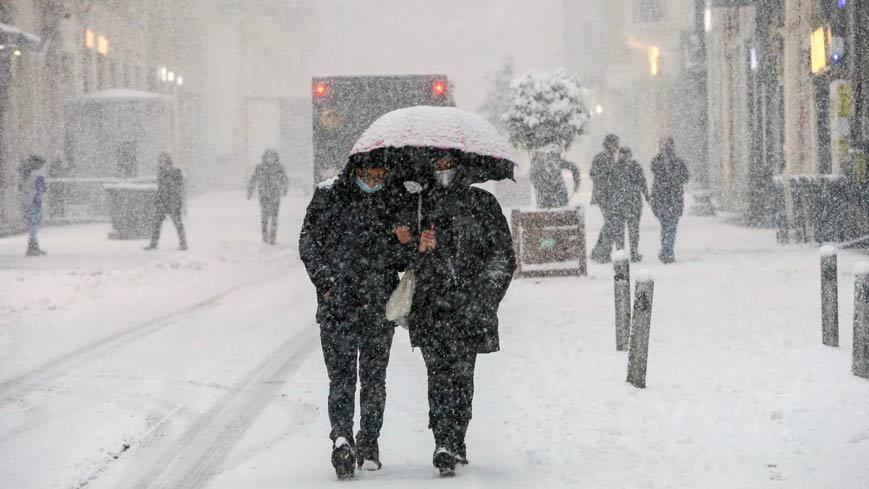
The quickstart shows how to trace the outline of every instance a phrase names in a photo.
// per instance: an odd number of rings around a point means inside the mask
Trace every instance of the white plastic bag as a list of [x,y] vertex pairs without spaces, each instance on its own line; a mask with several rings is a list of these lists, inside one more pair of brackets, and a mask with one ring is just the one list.
[[[387,320],[396,322],[407,330],[407,318],[411,311],[416,281],[416,275],[414,270],[407,270],[396,288],[391,295],[386,305],[385,316]],[[417,222],[419,227],[421,227],[422,207],[421,185],[415,182],[405,182],[405,186],[410,193],[418,194]]]
[[406,319],[411,310],[416,281],[416,276],[415,271],[409,270],[404,275],[390,297],[386,305],[386,320],[393,321],[406,328]]

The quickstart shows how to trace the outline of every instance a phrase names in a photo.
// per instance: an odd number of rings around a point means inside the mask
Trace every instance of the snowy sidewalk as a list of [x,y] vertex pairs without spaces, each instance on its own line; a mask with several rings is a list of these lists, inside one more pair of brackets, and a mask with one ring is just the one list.
[[[845,251],[840,256],[840,349],[821,346],[818,250],[813,247],[777,247],[773,231],[744,228],[713,219],[686,217],[680,225],[676,264],[664,266],[656,262],[658,229],[647,207],[643,222],[641,252],[656,281],[647,390],[637,390],[626,384],[626,354],[615,351],[611,265],[590,265],[590,277],[514,281],[500,310],[502,352],[479,357],[474,408],[468,443],[470,463],[453,480],[439,480],[431,464],[433,441],[427,426],[425,369],[419,351],[411,351],[404,330],[397,332],[387,379],[388,399],[381,448],[384,470],[360,474],[352,485],[383,488],[429,487],[734,488],[820,488],[863,489],[869,486],[869,383],[850,374],[853,264],[864,257]],[[284,205],[278,249],[259,244],[256,206],[226,193],[196,200],[189,220],[191,252],[177,253],[172,226],[165,224],[162,250],[153,256],[139,250],[144,243],[108,242],[105,229],[86,227],[47,229],[42,241],[50,255],[42,261],[24,259],[20,240],[0,239],[0,382],[99,339],[219,295],[215,301],[168,319],[165,329],[109,350],[102,357],[26,392],[24,405],[0,408],[0,452],[16,455],[0,462],[0,485],[14,487],[180,487],[237,488],[333,487],[326,399],[328,383],[313,323],[315,296],[297,256],[296,239],[306,200],[293,198]],[[587,209],[589,246],[595,241],[601,223],[597,208]],[[157,479],[155,469],[165,466],[167,475]]]

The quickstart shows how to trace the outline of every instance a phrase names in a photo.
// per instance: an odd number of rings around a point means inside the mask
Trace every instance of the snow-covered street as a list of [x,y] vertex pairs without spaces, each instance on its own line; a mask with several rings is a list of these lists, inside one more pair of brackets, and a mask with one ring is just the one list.
[[[818,249],[811,246],[777,247],[774,231],[745,228],[718,218],[686,217],[680,225],[676,264],[664,266],[657,261],[658,227],[647,207],[643,219],[641,251],[656,281],[647,390],[638,390],[625,383],[627,354],[614,351],[612,266],[591,264],[589,278],[515,279],[500,310],[502,351],[478,359],[474,413],[468,437],[469,464],[452,480],[440,480],[430,462],[434,443],[428,428],[425,369],[419,351],[412,351],[404,329],[397,332],[387,377],[388,398],[381,447],[383,471],[359,473],[353,485],[383,488],[429,487],[734,488],[815,488],[864,489],[869,485],[869,383],[850,374],[853,265],[868,256],[849,251],[839,254],[840,349],[821,345]],[[260,244],[258,206],[239,193],[213,193],[192,200],[188,218],[189,252],[179,252],[172,224],[166,223],[159,251],[143,252],[144,242],[109,241],[107,224],[47,228],[40,236],[48,257],[24,258],[25,237],[0,238],[0,486],[11,488],[317,488],[335,485],[326,404],[328,384],[315,321],[316,297],[298,256],[297,237],[308,199],[294,196],[282,203],[277,247]],[[589,248],[602,225],[597,207],[587,208]]]

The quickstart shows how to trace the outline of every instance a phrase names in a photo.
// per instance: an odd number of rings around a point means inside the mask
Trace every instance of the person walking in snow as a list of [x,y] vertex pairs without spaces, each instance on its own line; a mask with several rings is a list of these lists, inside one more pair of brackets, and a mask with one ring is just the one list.
[[676,155],[674,140],[668,137],[661,140],[659,153],[654,158],[651,163],[651,168],[653,179],[650,202],[653,212],[661,223],[661,249],[659,257],[664,264],[675,262],[674,247],[678,223],[683,213],[684,201],[684,186],[690,178],[689,170],[685,162]]
[[619,190],[616,186],[616,165],[620,141],[616,135],[609,134],[604,139],[602,152],[596,155],[590,169],[590,177],[593,182],[593,187],[591,203],[599,206],[603,217],[604,223],[595,246],[591,253],[591,260],[600,263],[606,263],[610,261],[614,241],[617,237],[617,215],[614,208],[614,199]]
[[289,183],[285,170],[279,161],[278,153],[273,149],[266,149],[262,156],[262,160],[256,167],[253,175],[249,181],[247,189],[247,199],[251,198],[255,188],[258,190],[261,209],[261,224],[262,242],[275,245],[278,222],[278,213],[282,196],[287,194]]
[[44,167],[46,160],[33,154],[19,167],[19,187],[21,198],[21,206],[22,214],[28,223],[28,242],[26,256],[41,256],[46,254],[39,246],[37,234],[43,218],[43,197],[47,190]]
[[619,151],[619,159],[615,168],[616,182],[615,187],[617,191],[614,196],[614,210],[616,229],[614,242],[618,249],[624,249],[624,233],[626,225],[628,231],[631,261],[638,262],[642,260],[642,256],[638,252],[640,233],[639,229],[644,197],[648,202],[650,198],[642,167],[633,157],[631,149],[627,147],[621,147]]
[[467,464],[466,435],[471,418],[474,389],[474,373],[477,355],[499,351],[498,308],[512,279],[516,264],[511,234],[499,204],[493,195],[469,184],[463,176],[459,156],[450,152],[439,152],[432,156],[435,182],[423,197],[423,219],[416,266],[417,281],[408,322],[411,345],[421,349],[428,375],[429,426],[436,442],[433,463],[443,475],[452,475],[457,464]]
[[[386,397],[385,377],[396,324],[384,318],[386,303],[399,282],[398,273],[404,269],[413,252],[410,228],[399,222],[401,194],[387,184],[388,171],[382,162],[373,157],[349,162],[341,175],[318,186],[307,209],[299,241],[300,256],[316,291],[318,302],[317,316],[323,353],[329,379],[328,413],[331,426],[332,453],[331,461],[340,480],[353,477],[356,466],[368,470],[381,469],[378,440],[382,428]],[[353,433],[357,371],[360,384],[360,429],[355,438]]]
[[573,178],[574,190],[578,189],[580,182],[580,171],[576,164],[563,158],[561,154],[561,147],[555,144],[551,144],[535,152],[531,165],[530,177],[537,197],[537,207],[542,208],[551,208],[566,207],[569,200],[569,195],[562,176],[562,170],[570,170]]
[[168,214],[171,218],[177,231],[179,242],[179,250],[187,250],[187,245],[185,231],[182,219],[182,207],[184,199],[184,184],[182,171],[175,167],[169,154],[164,152],[159,155],[158,163],[159,167],[158,174],[158,187],[155,199],[155,212],[153,217],[151,242],[144,250],[153,250],[157,249],[163,222]]

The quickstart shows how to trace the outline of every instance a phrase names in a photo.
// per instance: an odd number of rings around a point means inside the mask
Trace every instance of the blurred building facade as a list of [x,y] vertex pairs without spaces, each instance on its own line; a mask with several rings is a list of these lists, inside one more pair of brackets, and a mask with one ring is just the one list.
[[720,205],[740,215],[750,224],[770,225],[776,210],[776,180],[801,175],[839,174],[849,150],[869,137],[869,27],[869,0],[714,0],[706,2],[709,126],[709,169],[712,185]]
[[75,176],[76,161],[72,161],[67,124],[71,102],[82,96],[113,89],[125,89],[169,95],[173,101],[173,141],[166,147],[182,165],[193,158],[197,141],[196,127],[201,115],[199,108],[201,93],[195,88],[202,74],[199,62],[195,0],[152,0],[148,2],[136,2],[76,0],[4,0],[0,5],[0,21],[3,25],[0,34],[0,180],[0,227],[18,227],[18,210],[17,169],[22,160],[32,154],[41,155],[52,165],[60,165],[69,176]]
[[[701,36],[697,35],[697,19],[694,0],[612,0],[608,2],[578,2],[566,1],[564,5],[568,63],[581,77],[591,91],[589,100],[594,116],[589,137],[585,138],[598,151],[605,133],[616,132],[634,151],[635,157],[646,166],[657,151],[659,139],[665,136],[674,137],[679,152],[689,163],[695,178],[694,183],[702,187],[705,181],[705,71]],[[590,47],[589,39],[595,39],[594,45],[609,46],[608,52],[602,53]]]

